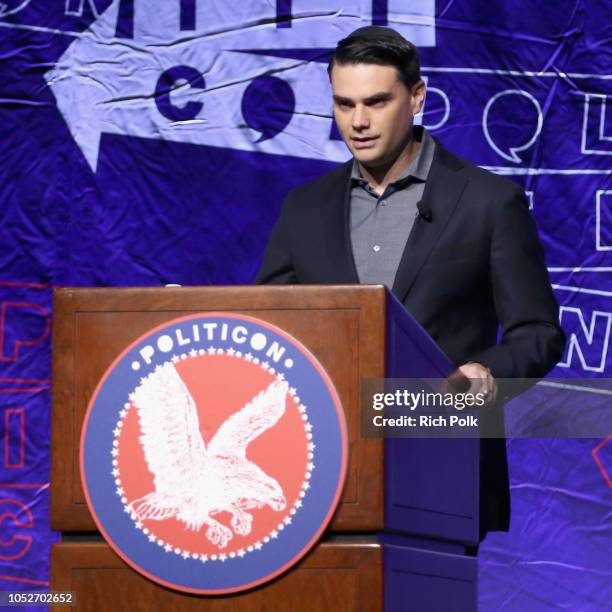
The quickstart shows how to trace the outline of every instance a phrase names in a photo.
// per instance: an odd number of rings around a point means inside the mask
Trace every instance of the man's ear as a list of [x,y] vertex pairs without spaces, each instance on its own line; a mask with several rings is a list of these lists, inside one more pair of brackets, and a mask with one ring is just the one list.
[[412,86],[410,90],[411,96],[412,113],[414,115],[418,114],[421,110],[425,99],[426,89],[425,84],[423,80],[420,80]]

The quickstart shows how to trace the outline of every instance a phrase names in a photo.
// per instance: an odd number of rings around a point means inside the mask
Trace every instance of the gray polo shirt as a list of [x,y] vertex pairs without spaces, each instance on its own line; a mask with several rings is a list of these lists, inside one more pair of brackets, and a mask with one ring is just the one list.
[[354,159],[351,177],[350,212],[350,234],[352,249],[359,280],[364,284],[383,284],[392,289],[397,270],[404,248],[417,214],[417,204],[421,200],[435,150],[435,142],[426,130],[415,130],[415,138],[421,135],[421,146],[417,155],[405,173],[397,180],[389,184],[381,196],[375,193],[364,178],[360,176],[358,164]]

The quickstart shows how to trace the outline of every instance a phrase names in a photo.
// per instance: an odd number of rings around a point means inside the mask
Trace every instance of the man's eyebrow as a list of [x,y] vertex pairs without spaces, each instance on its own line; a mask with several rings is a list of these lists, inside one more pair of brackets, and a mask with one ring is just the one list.
[[333,100],[338,104],[351,104],[354,102],[349,98],[345,97],[336,95],[333,95]]
[[392,94],[389,92],[381,92],[371,95],[363,101],[366,105],[373,104],[378,102],[382,102],[390,100],[392,98]]
[[[369,105],[374,104],[378,102],[382,102],[390,100],[393,97],[391,92],[378,92],[364,99],[364,104]],[[354,104],[354,101],[350,98],[342,96],[337,95],[333,95],[333,100],[338,104]]]

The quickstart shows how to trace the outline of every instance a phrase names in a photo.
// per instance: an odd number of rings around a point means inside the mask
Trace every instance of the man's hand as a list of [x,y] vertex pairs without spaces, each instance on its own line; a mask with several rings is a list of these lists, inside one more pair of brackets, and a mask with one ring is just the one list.
[[497,396],[497,384],[489,369],[482,364],[475,362],[469,362],[459,367],[458,372],[470,380],[470,386],[468,392],[473,394],[480,393],[485,396],[485,405],[494,403]]

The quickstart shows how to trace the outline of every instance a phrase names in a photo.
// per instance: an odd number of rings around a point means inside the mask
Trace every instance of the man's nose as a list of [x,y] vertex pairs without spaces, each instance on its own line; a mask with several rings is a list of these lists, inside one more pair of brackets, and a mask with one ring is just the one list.
[[352,125],[353,129],[357,130],[361,130],[369,128],[369,115],[367,109],[362,105],[357,105],[354,110],[352,120]]

